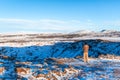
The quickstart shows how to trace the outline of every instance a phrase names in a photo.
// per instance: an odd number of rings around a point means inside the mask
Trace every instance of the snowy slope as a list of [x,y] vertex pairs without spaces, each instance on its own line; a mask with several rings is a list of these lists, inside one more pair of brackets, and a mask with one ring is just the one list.
[[82,41],[74,42],[59,42],[52,45],[37,46],[33,46],[19,47],[0,47],[0,55],[8,56],[20,60],[26,60],[41,59],[53,57],[63,58],[67,57],[65,58],[72,58],[78,56],[82,56],[83,52],[82,46],[86,43],[90,46],[89,52],[89,56],[93,57],[97,57],[102,54],[109,54],[120,55],[120,42],[112,42],[100,40],[80,40]]

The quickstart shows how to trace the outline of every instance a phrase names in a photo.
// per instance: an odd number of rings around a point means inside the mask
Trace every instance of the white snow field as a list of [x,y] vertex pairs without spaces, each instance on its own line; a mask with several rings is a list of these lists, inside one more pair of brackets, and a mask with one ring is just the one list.
[[[85,33],[85,31],[80,32],[78,31],[73,33],[65,34],[61,33],[47,34],[0,34],[0,80],[120,80],[120,32],[116,31],[108,31],[104,30],[104,31],[98,33],[89,31],[86,31],[90,33]],[[89,52],[89,63],[84,63],[82,58],[83,54],[83,45],[87,43],[90,47]]]

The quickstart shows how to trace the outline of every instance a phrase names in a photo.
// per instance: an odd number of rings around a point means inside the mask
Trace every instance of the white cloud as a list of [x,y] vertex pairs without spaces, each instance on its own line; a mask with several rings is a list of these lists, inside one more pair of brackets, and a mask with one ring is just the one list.
[[11,23],[30,23],[34,21],[22,19],[10,19],[4,18],[0,18],[0,22]]
[[6,26],[6,28],[9,27],[13,28],[11,29],[16,28],[23,31],[28,30],[32,30],[36,31],[34,30],[47,31],[54,31],[52,30],[56,31],[54,30],[59,31],[65,31],[66,29],[66,31],[70,30],[74,30],[75,26],[76,25],[80,22],[77,20],[64,21],[60,20],[46,19],[37,20],[33,20],[19,19],[8,19],[0,18],[0,24],[3,25],[1,26],[5,28]]
[[10,31],[21,31],[19,32],[23,31],[26,32],[24,31],[29,32],[36,32],[34,31],[39,32],[70,32],[78,30],[82,30],[86,29],[91,30],[89,29],[93,30],[97,30],[102,29],[100,30],[107,28],[111,28],[109,27],[114,25],[113,24],[116,26],[120,26],[120,21],[109,21],[98,23],[100,24],[95,23],[91,20],[87,20],[83,22],[84,21],[74,20],[67,20],[69,21],[61,20],[45,19],[35,20],[19,19],[12,19],[0,18],[0,26],[1,30],[0,31],[3,31],[7,29]]

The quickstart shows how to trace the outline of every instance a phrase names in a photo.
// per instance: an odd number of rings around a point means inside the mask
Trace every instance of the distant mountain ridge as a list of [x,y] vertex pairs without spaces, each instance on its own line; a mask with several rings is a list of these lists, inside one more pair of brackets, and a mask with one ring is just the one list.
[[72,32],[69,34],[77,34],[82,36],[80,37],[87,37],[85,36],[89,37],[87,36],[92,37],[120,37],[120,31],[110,30],[102,30],[98,32],[87,30],[80,30],[78,31]]
[[120,31],[112,30],[104,30],[106,29],[102,30],[99,32],[105,33],[109,33],[116,32],[120,32]]
[[120,31],[114,30],[108,30],[104,29],[100,31],[98,31],[86,30],[79,30],[74,32],[70,32],[73,34],[76,33],[77,34],[81,34],[79,33],[83,34],[82,33],[86,34],[91,33],[109,33],[116,32],[120,33]]
[[87,30],[80,30],[78,31],[72,32],[72,34],[86,34],[94,32],[95,31]]

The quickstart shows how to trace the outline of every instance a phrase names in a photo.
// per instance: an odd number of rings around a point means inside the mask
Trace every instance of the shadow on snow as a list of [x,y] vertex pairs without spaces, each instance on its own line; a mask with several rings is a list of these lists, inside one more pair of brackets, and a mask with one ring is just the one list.
[[[41,68],[37,66],[34,66],[34,64],[44,64],[44,60],[47,59],[48,63],[50,61],[49,58],[75,58],[77,56],[82,56],[83,50],[82,48],[85,43],[87,43],[90,47],[89,52],[89,56],[92,57],[97,57],[102,54],[109,54],[120,55],[120,42],[112,42],[100,40],[80,40],[82,41],[72,42],[60,42],[56,43],[53,45],[38,46],[34,46],[18,47],[0,47],[0,56],[1,54],[0,62],[4,64],[0,64],[2,66],[0,67],[5,67],[5,71],[3,75],[0,76],[3,80],[6,79],[16,79],[20,76],[16,73],[16,68],[21,67],[30,68],[34,69],[37,68]],[[16,64],[16,62],[31,62],[31,65],[20,64]],[[65,67],[69,67],[66,65],[58,65],[64,69]],[[9,58],[4,58],[3,56],[7,56]],[[48,65],[53,65],[49,63]],[[24,80],[27,78],[23,78]],[[92,71],[94,71],[93,69]]]

